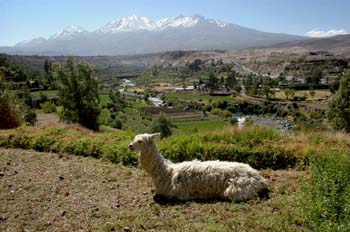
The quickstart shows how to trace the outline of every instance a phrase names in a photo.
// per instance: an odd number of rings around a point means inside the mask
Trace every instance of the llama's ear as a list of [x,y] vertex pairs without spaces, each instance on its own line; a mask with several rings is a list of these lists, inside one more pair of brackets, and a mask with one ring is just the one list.
[[153,139],[157,139],[161,138],[161,134],[159,133],[156,133],[152,134],[149,136]]

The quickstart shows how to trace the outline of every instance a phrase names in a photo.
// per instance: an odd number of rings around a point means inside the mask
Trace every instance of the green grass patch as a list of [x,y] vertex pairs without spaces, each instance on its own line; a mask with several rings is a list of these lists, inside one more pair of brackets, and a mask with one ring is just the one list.
[[106,105],[109,99],[109,94],[99,94],[100,104],[102,106]]
[[44,91],[39,91],[31,92],[31,97],[34,99],[40,99],[41,95],[41,93],[45,95],[50,99],[54,98],[58,96],[58,90],[46,90]]
[[213,101],[222,101],[233,102],[237,102],[237,100],[231,96],[211,96],[206,94],[190,93],[169,93],[165,94],[166,99],[167,98],[179,100],[188,100],[202,102],[200,101],[206,102]]
[[199,132],[210,131],[222,129],[227,123],[222,120],[201,120],[199,121],[189,121],[175,122],[173,123],[181,133],[189,134]]

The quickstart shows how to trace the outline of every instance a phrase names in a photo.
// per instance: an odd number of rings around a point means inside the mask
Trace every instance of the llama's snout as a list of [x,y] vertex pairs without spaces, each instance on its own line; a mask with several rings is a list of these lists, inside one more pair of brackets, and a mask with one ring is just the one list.
[[134,148],[132,143],[129,144],[129,149],[132,151],[134,151]]

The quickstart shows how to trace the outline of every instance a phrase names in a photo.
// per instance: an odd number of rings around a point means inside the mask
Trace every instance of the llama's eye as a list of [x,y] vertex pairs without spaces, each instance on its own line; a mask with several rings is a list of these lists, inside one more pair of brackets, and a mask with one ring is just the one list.
[[141,141],[138,141],[138,143],[141,143]]

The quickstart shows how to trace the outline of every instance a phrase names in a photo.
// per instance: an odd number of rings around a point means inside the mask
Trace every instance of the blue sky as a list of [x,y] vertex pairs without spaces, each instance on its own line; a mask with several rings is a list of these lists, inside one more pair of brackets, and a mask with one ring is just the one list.
[[263,31],[305,35],[308,31],[310,36],[320,36],[346,33],[350,32],[350,16],[348,12],[350,8],[350,0],[0,0],[0,46],[11,46],[21,41],[38,37],[46,38],[68,26],[73,24],[81,26],[90,31],[95,30],[113,19],[132,15],[145,16],[153,20],[168,17],[175,17],[179,15],[190,15],[199,14],[205,17],[218,19]]

